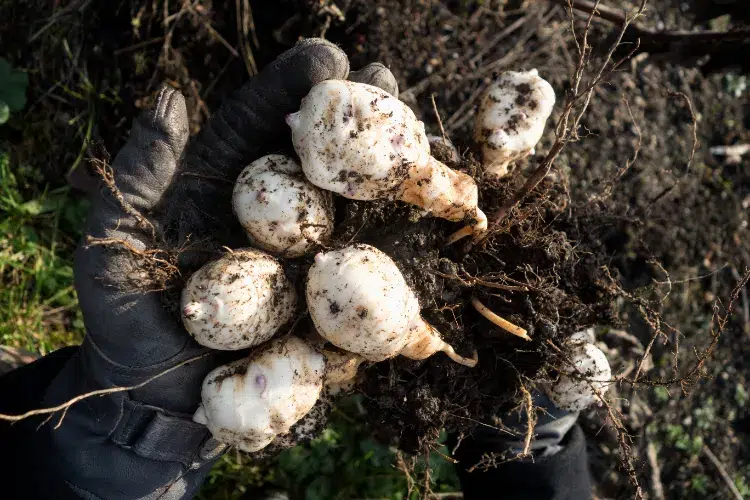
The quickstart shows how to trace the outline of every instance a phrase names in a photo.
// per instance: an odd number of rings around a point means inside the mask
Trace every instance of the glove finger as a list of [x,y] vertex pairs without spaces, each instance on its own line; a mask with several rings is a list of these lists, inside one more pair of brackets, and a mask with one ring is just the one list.
[[382,64],[377,62],[369,64],[358,70],[350,73],[348,79],[353,82],[363,83],[376,86],[387,92],[397,98],[399,92],[397,80],[390,70]]
[[284,53],[226,101],[203,128],[197,139],[190,146],[188,156],[189,168],[224,178],[233,182],[241,169],[275,144],[279,144],[281,137],[290,135],[284,119],[287,114],[298,110],[302,99],[316,83],[328,79],[344,79],[349,72],[349,64],[346,55],[335,45],[325,40],[312,38],[302,41]]
[[112,166],[115,184],[126,203],[139,212],[152,210],[159,202],[172,180],[189,135],[188,120],[184,98],[180,92],[172,88],[164,87],[159,93],[154,109],[142,113],[134,123],[129,140],[118,154]]
[[160,301],[160,293],[148,292],[155,289],[163,271],[164,255],[147,253],[160,246],[157,227],[153,226],[150,215],[156,209],[174,177],[177,165],[189,135],[187,113],[182,95],[174,89],[163,89],[159,94],[155,108],[142,114],[134,123],[129,140],[118,154],[107,177],[115,182],[108,188],[104,186],[101,196],[95,200],[87,224],[87,240],[77,249],[75,261],[75,282],[82,311],[91,340],[111,361],[128,366],[146,366],[168,358],[183,349],[188,339],[175,318],[166,311]]
[[175,243],[181,246],[187,241],[200,241],[201,245],[191,245],[190,250],[181,255],[183,265],[195,266],[210,256],[211,249],[221,246],[239,247],[248,244],[245,234],[232,215],[231,200],[232,187],[241,169],[264,154],[284,149],[290,142],[290,133],[284,119],[287,114],[298,110],[302,99],[316,83],[328,79],[345,79],[350,68],[347,57],[338,47],[322,39],[306,39],[283,54],[243,87],[230,96],[203,128],[196,140],[191,142],[170,208],[165,214],[163,223],[175,232]]

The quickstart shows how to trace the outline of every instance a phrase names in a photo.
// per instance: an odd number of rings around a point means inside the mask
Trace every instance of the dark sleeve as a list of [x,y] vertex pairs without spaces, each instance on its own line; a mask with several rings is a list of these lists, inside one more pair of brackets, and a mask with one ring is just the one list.
[[505,500],[583,500],[591,498],[592,485],[588,465],[585,438],[580,426],[576,424],[566,435],[561,443],[562,449],[553,455],[546,457],[537,457],[532,461],[510,461],[485,471],[477,470],[470,473],[466,471],[479,461],[484,454],[499,450],[493,450],[493,446],[484,440],[479,441],[469,437],[463,441],[454,456],[459,460],[458,471],[465,500],[501,498]]
[[[36,430],[46,417],[39,416],[12,423],[0,419],[0,441],[3,453],[2,486],[4,498],[36,498],[75,499],[80,498],[71,491],[63,481],[56,477],[53,471],[45,470],[39,460],[39,450],[37,446]],[[50,354],[34,362],[16,369],[0,377],[0,413],[14,415],[40,408],[47,388],[51,382],[77,350],[77,347],[66,347]]]

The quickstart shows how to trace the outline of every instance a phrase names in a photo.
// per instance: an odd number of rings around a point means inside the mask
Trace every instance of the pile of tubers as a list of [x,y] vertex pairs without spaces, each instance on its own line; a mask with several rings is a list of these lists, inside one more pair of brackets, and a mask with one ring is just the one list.
[[[478,206],[478,186],[470,175],[453,170],[432,157],[424,126],[407,105],[375,86],[340,80],[328,80],[315,85],[303,100],[300,109],[286,118],[299,161],[277,153],[262,157],[240,172],[232,194],[232,207],[253,248],[234,249],[192,274],[183,291],[181,301],[183,325],[198,343],[212,349],[235,350],[254,348],[249,356],[213,370],[202,382],[202,403],[193,419],[207,426],[217,440],[252,453],[289,434],[293,425],[309,414],[320,398],[350,388],[362,362],[379,362],[400,355],[420,361],[440,351],[458,363],[473,368],[478,358],[459,356],[421,316],[418,300],[392,259],[373,246],[356,244],[330,249],[334,224],[334,195],[356,200],[396,200],[417,206],[434,216],[465,224],[464,228],[446,238],[449,244],[465,237],[480,240],[487,230],[487,218]],[[507,72],[494,81],[480,103],[475,124],[475,138],[482,150],[486,177],[507,176],[509,164],[531,153],[540,137],[555,100],[551,86],[533,71],[522,73]],[[284,272],[283,259],[297,258],[318,250],[308,274],[305,291],[308,310],[321,341],[310,341],[290,335],[273,338],[295,316],[298,300],[295,288]],[[557,386],[569,396],[556,399],[576,410],[591,399],[570,397],[570,391],[581,384],[563,382],[567,374],[561,374],[560,381],[548,389],[552,395]]]

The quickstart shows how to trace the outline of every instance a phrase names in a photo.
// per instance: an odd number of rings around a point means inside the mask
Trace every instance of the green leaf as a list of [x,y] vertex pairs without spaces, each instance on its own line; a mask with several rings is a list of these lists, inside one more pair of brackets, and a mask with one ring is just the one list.
[[0,58],[0,101],[4,101],[10,111],[13,112],[21,111],[26,105],[26,90],[28,86],[28,73],[19,70],[13,69],[7,60]]
[[9,118],[10,114],[10,110],[8,106],[4,101],[0,100],[0,125],[6,123]]

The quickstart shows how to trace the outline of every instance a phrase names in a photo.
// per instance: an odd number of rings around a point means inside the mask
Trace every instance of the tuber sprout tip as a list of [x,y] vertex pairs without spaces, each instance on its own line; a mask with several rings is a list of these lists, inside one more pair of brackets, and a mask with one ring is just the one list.
[[443,352],[452,360],[457,363],[471,368],[475,367],[478,363],[478,353],[475,349],[471,358],[464,357],[457,354],[453,348],[453,347],[446,343],[441,350]]
[[450,245],[468,236],[473,235],[472,244],[476,243],[482,239],[487,231],[488,225],[487,216],[477,207],[475,217],[475,225],[467,226],[455,232],[449,236],[446,242],[446,245]]
[[285,123],[292,128],[297,127],[299,124],[300,119],[299,116],[299,112],[294,112],[296,113],[290,113],[285,116]]

